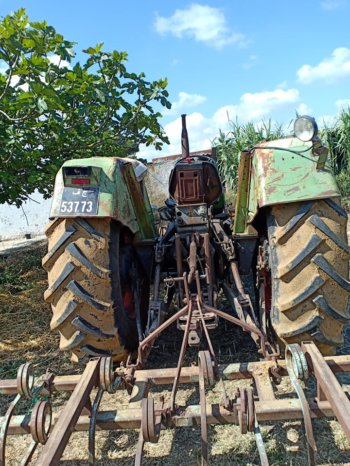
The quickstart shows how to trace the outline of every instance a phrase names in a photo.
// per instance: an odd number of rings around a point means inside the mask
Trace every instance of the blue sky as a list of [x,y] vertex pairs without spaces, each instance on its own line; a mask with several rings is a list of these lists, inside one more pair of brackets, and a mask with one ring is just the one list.
[[[38,0],[0,0],[0,15],[3,16],[21,7],[25,7],[31,20],[46,20],[68,39],[76,41],[79,60],[81,50],[99,42],[104,42],[106,51],[114,49],[127,51],[129,55],[128,67],[132,71],[144,71],[148,79],[168,78],[170,97],[174,108],[160,120],[171,140],[171,145],[164,150],[164,155],[179,152],[180,125],[179,119],[180,113],[187,113],[191,150],[208,148],[219,129],[227,129],[227,115],[242,122],[253,120],[257,122],[269,118],[287,124],[297,111],[315,116],[319,123],[331,120],[341,108],[350,104],[350,0],[248,0],[244,2],[235,0],[205,1],[201,2],[144,0],[115,1],[65,0],[56,1]],[[148,149],[147,156],[160,155]]]

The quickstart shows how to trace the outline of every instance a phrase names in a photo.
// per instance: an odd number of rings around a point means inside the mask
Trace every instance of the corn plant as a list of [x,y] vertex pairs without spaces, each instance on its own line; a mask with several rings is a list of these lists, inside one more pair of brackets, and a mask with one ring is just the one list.
[[345,196],[350,196],[350,107],[347,109],[343,109],[332,127],[325,125],[321,132],[321,137],[327,145],[329,150],[331,166],[335,175],[342,195]]
[[277,124],[273,124],[271,120],[263,121],[258,124],[251,122],[244,124],[240,124],[237,118],[235,121],[229,120],[229,124],[230,130],[226,133],[220,130],[218,135],[213,142],[217,150],[218,164],[221,175],[225,181],[227,189],[235,191],[237,187],[238,177],[238,168],[240,155],[241,151],[249,149],[262,142],[278,139],[285,136],[285,132],[282,125]]

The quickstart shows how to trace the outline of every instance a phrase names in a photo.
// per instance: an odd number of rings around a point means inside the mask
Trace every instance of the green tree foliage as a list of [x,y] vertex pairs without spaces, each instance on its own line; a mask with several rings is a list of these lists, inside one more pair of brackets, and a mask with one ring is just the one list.
[[273,125],[271,120],[261,122],[258,126],[252,122],[242,125],[237,120],[229,122],[230,131],[227,134],[220,130],[219,135],[212,143],[216,147],[219,169],[226,183],[227,188],[236,192],[238,180],[238,169],[240,154],[242,150],[248,150],[263,141],[268,141],[278,139],[285,136],[282,125]]
[[29,22],[26,11],[22,9],[0,20],[0,121],[0,203],[10,202],[19,206],[37,188],[45,197],[49,197],[52,191],[54,176],[63,162],[68,159],[95,156],[125,156],[138,150],[139,144],[154,145],[157,150],[168,141],[157,119],[162,115],[153,108],[171,107],[168,97],[166,78],[148,82],[143,73],[138,74],[129,72],[126,67],[127,56],[126,52],[105,52],[101,43],[84,51],[87,58],[85,63],[71,62],[75,55],[73,42],[68,41],[46,22]]

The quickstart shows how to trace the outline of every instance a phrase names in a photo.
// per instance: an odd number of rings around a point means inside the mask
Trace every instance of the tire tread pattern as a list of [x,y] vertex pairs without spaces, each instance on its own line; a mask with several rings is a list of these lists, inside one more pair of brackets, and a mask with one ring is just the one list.
[[72,359],[76,361],[90,356],[112,356],[116,360],[125,360],[128,354],[121,341],[116,323],[117,310],[112,296],[110,272],[110,239],[112,220],[108,219],[59,218],[52,221],[48,226],[46,230],[49,245],[48,252],[43,260],[43,265],[48,273],[49,286],[44,295],[45,300],[52,305],[53,315],[50,327],[60,332],[60,349],[72,352]]
[[350,249],[347,243],[346,223],[347,213],[340,205],[338,199],[325,199],[297,203],[272,206],[267,220],[270,251],[270,263],[272,279],[272,304],[271,317],[272,325],[282,344],[299,343],[304,340],[313,340],[324,354],[334,354],[336,347],[343,344],[343,329],[350,319],[350,300],[349,261]]

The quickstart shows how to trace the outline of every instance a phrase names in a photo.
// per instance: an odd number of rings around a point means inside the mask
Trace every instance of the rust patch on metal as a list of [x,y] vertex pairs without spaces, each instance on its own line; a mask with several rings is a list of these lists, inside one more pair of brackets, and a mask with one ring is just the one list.
[[300,190],[300,186],[296,186],[290,189],[285,191],[286,194],[291,194],[296,192]]

